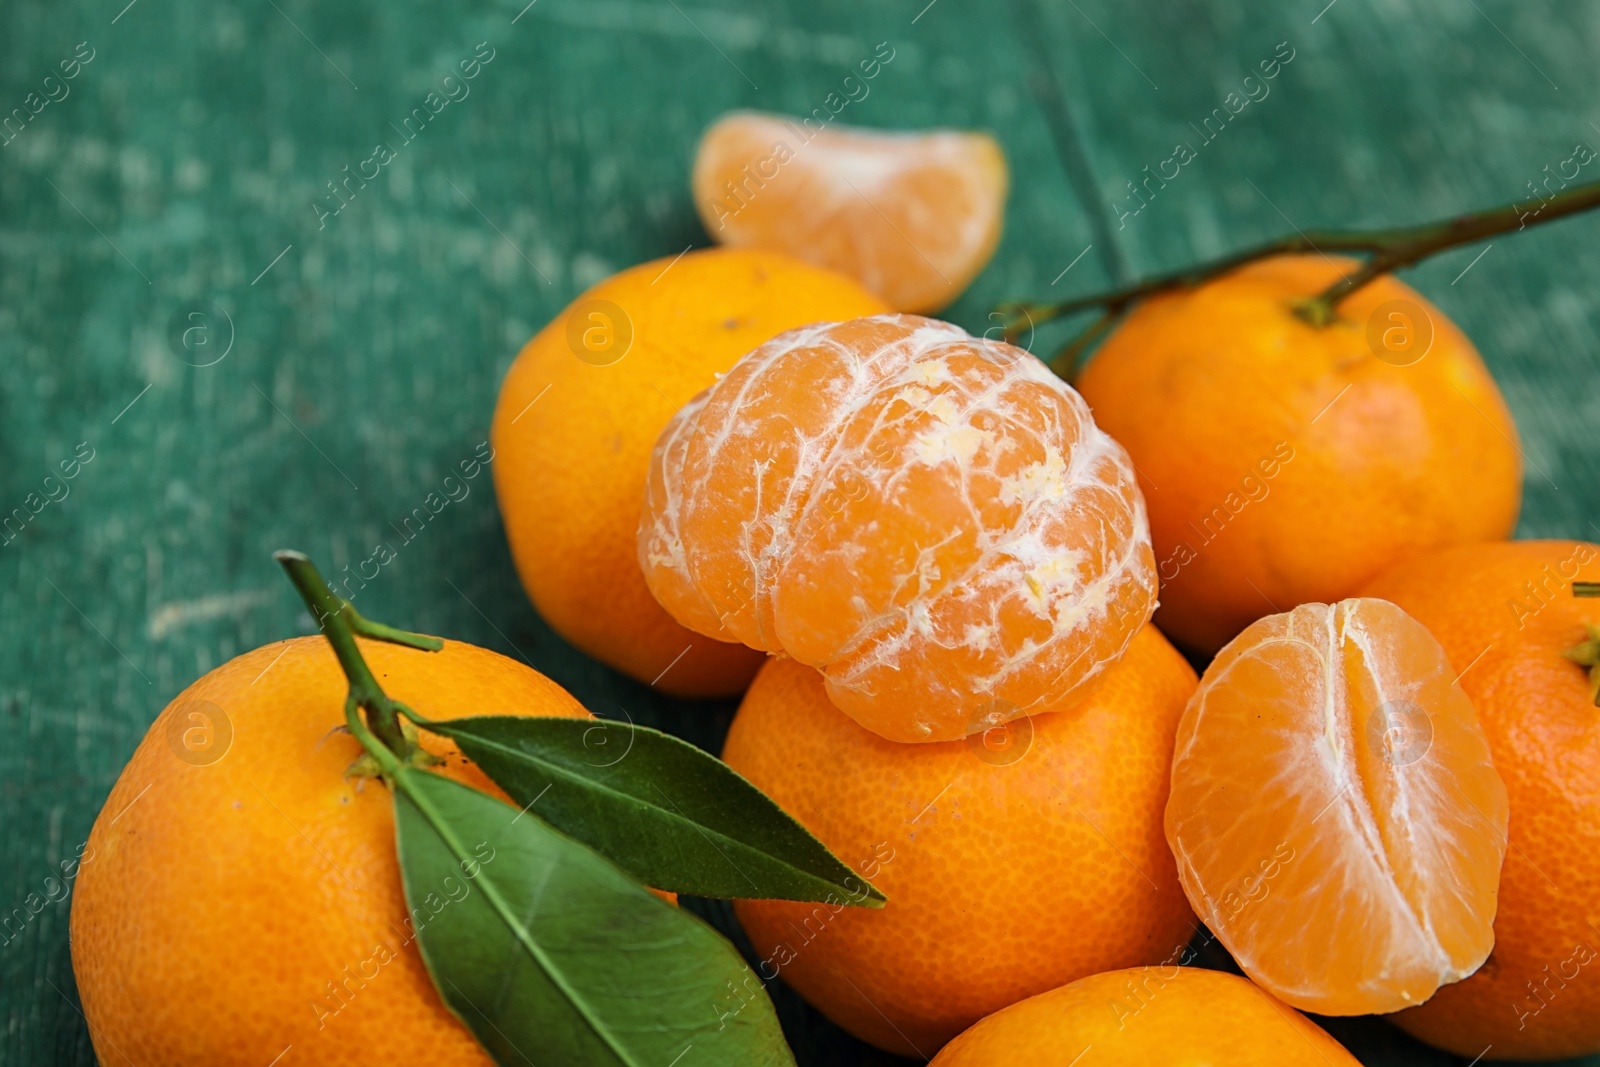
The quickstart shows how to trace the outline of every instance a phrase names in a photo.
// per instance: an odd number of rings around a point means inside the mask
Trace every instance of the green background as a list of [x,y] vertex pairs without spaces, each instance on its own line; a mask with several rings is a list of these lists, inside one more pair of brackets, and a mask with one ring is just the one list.
[[[83,840],[119,769],[159,709],[196,676],[239,653],[310,626],[268,553],[299,546],[332,571],[363,558],[485,438],[498,383],[519,346],[587,285],[624,266],[709,243],[690,202],[686,179],[698,132],[729,107],[810,112],[883,40],[896,56],[841,120],[875,126],[953,125],[994,130],[1013,168],[1006,235],[992,264],[947,317],[977,332],[998,300],[1079,293],[1302,228],[1405,223],[1521,198],[1581,142],[1600,146],[1600,6],[1534,0],[1295,0],[1291,2],[1066,0],[759,3],[702,8],[697,0],[518,0],[433,5],[296,0],[8,0],[0,9],[0,109],[9,112],[85,40],[95,57],[0,153],[0,509],[17,508],[84,441],[96,457],[0,554],[0,909],[16,906]],[[1594,537],[1600,458],[1594,445],[1599,220],[1582,218],[1440,257],[1406,276],[1467,330],[1498,377],[1521,427],[1528,468],[1522,535]],[[665,726],[715,750],[732,710],[666,700],[575,653],[543,625],[517,587],[487,478],[481,478],[361,594],[370,616],[526,657],[598,712]],[[70,970],[66,904],[54,904],[0,950],[0,1064],[93,1062]],[[484,40],[496,53],[471,87],[321,230],[312,204]],[[1165,157],[1283,41],[1296,58],[1141,214],[1117,228],[1126,182]],[[787,993],[773,990],[803,1064],[882,1063]],[[1453,1063],[1368,1020],[1333,1027],[1370,1063]],[[172,343],[168,323],[206,314],[205,350]],[[731,931],[725,906],[700,908]]]

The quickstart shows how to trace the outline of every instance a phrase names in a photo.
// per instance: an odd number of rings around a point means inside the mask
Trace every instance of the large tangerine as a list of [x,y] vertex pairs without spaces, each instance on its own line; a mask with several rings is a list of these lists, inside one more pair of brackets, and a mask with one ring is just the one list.
[[[667,693],[694,698],[742,693],[762,659],[739,645],[717,644],[678,626],[653,600],[636,567],[634,549],[651,449],[673,413],[753,347],[795,326],[888,310],[886,305],[847,278],[778,254],[756,250],[709,249],[631,267],[593,286],[528,342],[507,372],[491,428],[495,490],[516,571],[540,615],[563,639],[602,662]],[[597,340],[609,347],[589,351]]]
[[1163,596],[1157,623],[1182,648],[1211,655],[1252,621],[1285,606],[1350,598],[1383,569],[1432,548],[1507,538],[1517,522],[1523,465],[1514,422],[1499,390],[1469,338],[1422,295],[1392,276],[1381,276],[1341,301],[1334,323],[1312,327],[1293,309],[1355,268],[1353,259],[1312,254],[1266,258],[1195,287],[1155,296],[1137,307],[1088,363],[1078,384],[1101,425],[1129,450],[1147,500]]
[[[378,781],[345,776],[363,747],[342,726],[349,683],[323,637],[301,637],[258,648],[217,667],[179,694],[157,718],[122,772],[88,838],[71,899],[72,964],[99,1062],[264,1067],[279,1057],[286,1064],[423,1063],[453,1067],[488,1067],[489,1056],[438,995],[416,944],[416,928],[432,920],[426,902],[409,911],[396,854],[393,797]],[[591,717],[577,699],[533,669],[484,649],[449,640],[433,653],[361,639],[360,650],[387,694],[438,720],[486,714]],[[447,740],[425,732],[420,744],[446,761],[439,773],[502,797],[502,793]]]
[[1474,704],[1510,798],[1507,852],[1494,924],[1495,946],[1489,961],[1468,979],[1443,989],[1426,1003],[1392,1017],[1395,1024],[1412,1035],[1470,1059],[1485,1053],[1496,1059],[1550,1059],[1600,1054],[1600,759],[1600,711],[1594,705],[1586,670],[1563,653],[1591,636],[1588,627],[1600,622],[1600,602],[1572,596],[1571,582],[1600,580],[1600,545],[1573,541],[1521,541],[1462,546],[1426,554],[1380,576],[1366,592],[1393,600],[1426,625],[1442,644]]
[[1179,884],[1161,826],[1174,734],[1197,680],[1190,666],[1153,626],[1146,625],[1092,693],[1078,702],[963,741],[915,745],[893,744],[859,727],[830,705],[816,670],[775,658],[760,671],[729,729],[723,757],[888,896],[881,911],[847,907],[841,902],[736,901],[736,912],[758,956],[758,973],[781,978],[840,1027],[898,1055],[928,1055],[978,1019],[1028,997],[1105,969],[1179,960],[1194,931],[1194,918]]

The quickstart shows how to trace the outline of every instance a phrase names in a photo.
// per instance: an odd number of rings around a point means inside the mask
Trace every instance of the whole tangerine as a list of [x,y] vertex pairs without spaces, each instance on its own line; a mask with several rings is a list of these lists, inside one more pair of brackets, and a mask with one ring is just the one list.
[[1293,311],[1352,269],[1350,259],[1304,255],[1262,259],[1198,287],[1156,296],[1139,305],[1087,365],[1078,384],[1100,424],[1129,451],[1146,497],[1162,590],[1157,621],[1179,646],[1211,655],[1253,620],[1304,603],[1341,601],[1394,563],[1431,548],[1505,538],[1516,524],[1523,466],[1515,427],[1505,402],[1472,343],[1441,311],[1392,275],[1380,277],[1343,300],[1334,323],[1315,328]]
[[1359,1067],[1359,1062],[1320,1027],[1244,979],[1218,971],[1168,965],[1134,968],[1097,974],[1025,1000],[984,1019],[946,1046],[929,1067],[1010,1067],[1019,1063],[1044,1067],[1152,1067],[1215,1064],[1230,1067]]
[[663,691],[684,696],[728,696],[742,692],[762,660],[760,653],[685,630],[654,602],[640,574],[634,547],[652,446],[672,415],[753,347],[792,327],[882,312],[887,306],[848,278],[776,253],[753,250],[701,250],[628,268],[585,292],[523,347],[501,387],[491,432],[494,483],[515,566],[535,607],[557,633],[587,654]]
[[[263,1067],[292,1047],[293,1062],[336,1065],[375,1061],[487,1066],[490,1058],[437,994],[415,942],[418,917],[408,911],[396,855],[393,800],[377,780],[345,777],[363,747],[342,728],[348,683],[323,637],[304,637],[264,646],[217,667],[184,690],[155,720],[110,793],[80,858],[71,912],[71,960],[99,1061]],[[451,641],[433,653],[362,640],[361,651],[388,695],[435,719],[494,714],[588,717],[588,712],[563,689],[530,668],[484,649]],[[442,774],[504,797],[449,741],[424,733],[422,746],[444,759]]]
[[860,727],[831,705],[818,672],[787,658],[774,658],[758,675],[728,731],[723,758],[882,890],[889,903],[870,914],[837,901],[814,904],[761,900],[736,901],[735,910],[761,959],[757,972],[769,980],[778,975],[836,1023],[862,1039],[894,1053],[927,1056],[978,1019],[1015,1002],[1100,970],[1174,959],[1182,953],[1195,927],[1161,829],[1175,726],[1197,679],[1188,664],[1154,628],[1146,625],[1089,696],[1063,710],[1020,719],[963,740],[911,745],[888,741]]
[[1403,1031],[1468,1058],[1555,1059],[1600,1053],[1600,758],[1600,717],[1584,667],[1564,655],[1597,662],[1591,627],[1600,622],[1600,602],[1572,596],[1574,580],[1600,581],[1600,545],[1574,541],[1527,541],[1456,547],[1417,557],[1375,579],[1367,592],[1393,600],[1430,628],[1445,649],[1475,707],[1510,799],[1508,840],[1490,958],[1473,976],[1440,990],[1429,1002],[1390,1017]]

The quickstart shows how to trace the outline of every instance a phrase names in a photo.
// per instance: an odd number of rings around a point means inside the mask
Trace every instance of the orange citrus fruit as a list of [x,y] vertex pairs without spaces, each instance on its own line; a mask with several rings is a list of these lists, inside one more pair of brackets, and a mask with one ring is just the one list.
[[751,349],[779,333],[808,323],[845,319],[886,310],[882,303],[845,277],[769,252],[707,249],[630,268],[588,290],[528,343],[510,369],[500,392],[491,433],[495,487],[516,568],[537,609],[556,632],[586,653],[665,692],[689,696],[733,695],[744,690],[763,657],[741,646],[717,642],[679,627],[653,600],[639,572],[634,544],[651,450],[660,431],[679,408]]
[[1359,1062],[1321,1028],[1242,978],[1213,970],[1171,965],[1135,968],[1097,974],[1017,1003],[979,1022],[946,1046],[929,1067],[1154,1067],[1196,1067],[1215,1064],[1230,1067],[1359,1067]]
[[818,125],[814,120],[741,110],[723,117],[706,132],[698,148],[692,175],[693,197],[708,232],[721,244],[777,250],[854,277],[898,311],[933,312],[954,301],[992,257],[1001,233],[1008,180],[1005,158],[994,139],[985,134],[943,130],[913,133]]
[[1515,525],[1520,503],[1522,463],[1511,414],[1476,350],[1456,326],[1416,291],[1390,276],[1381,277],[1341,302],[1337,322],[1317,329],[1291,313],[1295,304],[1315,295],[1351,269],[1352,261],[1309,255],[1264,259],[1200,287],[1151,298],[1134,310],[1083,371],[1079,385],[1101,426],[1129,450],[1146,497],[1162,589],[1157,621],[1177,644],[1209,655],[1256,618],[1304,603],[1340,601],[1399,559],[1435,547],[1505,538]]
[[754,351],[674,418],[660,438],[650,473],[638,554],[651,590],[678,620],[693,630],[791,656],[823,670],[832,701],[867,728],[897,742],[950,740],[1024,714],[1062,706],[1122,653],[1154,607],[1154,574],[1143,507],[1125,452],[1095,425],[1079,395],[1020,349],[917,316],[890,315],[791,331]]
[[1562,654],[1594,637],[1588,628],[1600,622],[1600,601],[1572,597],[1572,580],[1600,581],[1600,546],[1569,540],[1467,545],[1417,557],[1369,585],[1370,593],[1393,600],[1430,628],[1443,646],[1471,698],[1510,796],[1509,837],[1490,958],[1472,977],[1442,990],[1429,1002],[1393,1017],[1395,1024],[1422,1039],[1468,1057],[1535,1059],[1567,1058],[1600,1052],[1600,718],[1584,668]]
[[1063,711],[1021,719],[964,740],[912,746],[888,741],[860,727],[830,705],[819,673],[788,658],[775,658],[757,676],[729,730],[723,757],[887,895],[888,904],[871,913],[836,902],[737,901],[734,907],[760,958],[762,978],[781,977],[841,1027],[884,1050],[927,1056],[982,1016],[1095,971],[1177,958],[1195,928],[1160,827],[1174,730],[1196,678],[1191,668],[1154,628],[1146,626],[1089,697]]
[[[89,836],[75,885],[71,915],[72,965],[100,1062],[264,1067],[280,1056],[299,1065],[374,1062],[489,1065],[490,1059],[435,992],[413,937],[432,907],[408,914],[397,861],[392,798],[379,781],[344,776],[363,749],[342,727],[348,682],[321,636],[276,643],[235,658],[193,683],[157,717],[115,785]],[[563,689],[528,667],[480,648],[448,641],[437,654],[363,640],[361,650],[386,693],[432,718],[501,714],[587,717],[585,709]],[[423,746],[446,759],[443,774],[501,796],[453,744],[424,733]]]
[[1385,600],[1351,599],[1334,605],[1310,604],[1254,622],[1209,665],[1178,729],[1165,829],[1189,902],[1250,977],[1274,996],[1301,1009],[1334,1016],[1386,1012],[1423,1002],[1440,986],[1471,974],[1488,955],[1505,839],[1507,800],[1474,711],[1441,647],[1422,625]]

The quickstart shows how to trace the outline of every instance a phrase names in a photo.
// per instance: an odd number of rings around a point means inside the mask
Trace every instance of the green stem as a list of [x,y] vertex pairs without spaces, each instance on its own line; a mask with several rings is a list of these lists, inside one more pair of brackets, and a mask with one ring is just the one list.
[[[1586,640],[1564,651],[1565,657],[1587,670],[1589,677],[1592,702],[1600,707],[1600,628],[1588,625]],[[1572,586],[1573,596],[1581,598],[1600,597],[1600,582],[1586,581],[1573,581]]]
[[[387,696],[372,673],[355,640],[356,635],[427,651],[437,651],[443,647],[439,639],[404,631],[365,619],[350,603],[334,593],[309,558],[298,551],[283,550],[273,553],[305,602],[324,637],[328,640],[350,684],[345,715],[352,731],[387,774],[413,757],[414,745],[406,736],[399,717],[409,710]],[[363,724],[356,709],[366,710],[367,720]]]
[[1586,211],[1600,206],[1600,181],[1565,190],[1542,202],[1537,211],[1530,214],[1522,211],[1515,203],[1422,226],[1388,232],[1373,256],[1356,271],[1344,277],[1297,310],[1307,321],[1317,326],[1328,325],[1336,316],[1339,302],[1380,275],[1412,265],[1439,252]]
[[1089,334],[1103,332],[1105,315],[1114,319],[1140,300],[1170,290],[1193,287],[1259,259],[1282,254],[1339,252],[1364,254],[1370,257],[1357,269],[1295,308],[1295,313],[1314,326],[1325,326],[1336,320],[1338,303],[1378,276],[1414,264],[1442,251],[1600,207],[1600,182],[1564,189],[1529,212],[1515,203],[1413,227],[1364,231],[1315,231],[1291,235],[1223,257],[1106,292],[1053,303],[1014,302],[996,309],[1006,317],[1005,338],[1012,342],[1025,324],[1035,325],[1093,308],[1102,308],[1103,315],[1062,353],[1061,360],[1070,352],[1075,356],[1094,339]]
[[1046,363],[1062,380],[1074,381],[1083,354],[1091,347],[1115,324],[1118,314],[1109,310],[1102,312],[1090,326],[1082,331],[1053,358]]
[[380,773],[393,780],[396,771],[403,766],[402,761],[408,759],[408,755],[394,751],[389,745],[382,741],[369,729],[358,712],[360,705],[352,690],[346,701],[345,714],[348,728],[375,762]]
[[1373,243],[1359,235],[1327,232],[1291,235],[1210,261],[1152,277],[1117,289],[1049,304],[1019,302],[1001,305],[997,310],[1008,319],[1004,334],[1010,341],[1030,318],[1034,325],[1093,308],[1100,308],[1112,315],[1119,314],[1141,299],[1177,288],[1190,288],[1255,260],[1274,255],[1299,253],[1325,249],[1340,251],[1374,251]]

